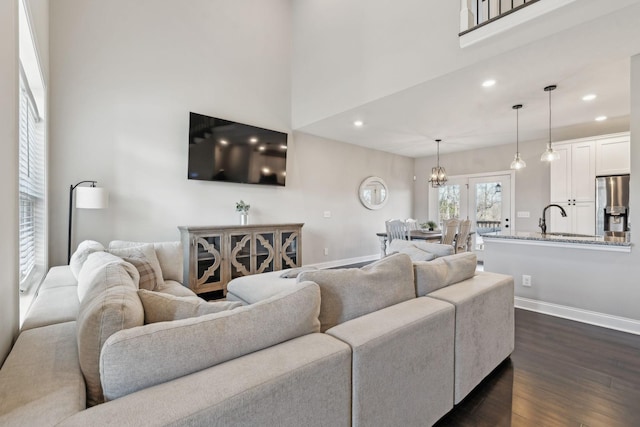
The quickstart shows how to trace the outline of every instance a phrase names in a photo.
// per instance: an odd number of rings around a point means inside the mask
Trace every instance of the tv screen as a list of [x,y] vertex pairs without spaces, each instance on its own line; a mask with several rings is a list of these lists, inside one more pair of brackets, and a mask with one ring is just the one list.
[[188,179],[285,186],[286,176],[287,134],[218,118],[211,117],[191,112],[190,117],[189,136]]

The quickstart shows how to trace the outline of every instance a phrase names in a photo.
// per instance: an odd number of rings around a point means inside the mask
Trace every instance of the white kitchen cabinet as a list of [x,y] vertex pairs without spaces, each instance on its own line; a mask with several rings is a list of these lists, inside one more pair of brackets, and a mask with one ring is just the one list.
[[595,188],[596,144],[594,140],[578,140],[554,144],[554,148],[559,154],[560,158],[550,164],[550,194],[551,202],[562,206],[568,214],[566,218],[561,217],[560,212],[557,208],[549,208],[548,231],[585,234],[595,234]]
[[554,150],[558,151],[560,159],[552,162],[550,169],[550,199],[552,203],[566,203],[587,202],[595,200],[595,141],[580,141],[570,143],[554,144]]
[[595,202],[576,202],[575,204],[563,203],[557,203],[564,208],[568,217],[562,217],[560,210],[554,207],[548,209],[548,216],[547,221],[548,227],[548,231],[553,232],[560,232],[581,234],[590,235],[594,235],[595,231]]
[[596,140],[596,176],[624,174],[630,173],[630,133],[624,133],[622,134],[612,135],[606,138]]

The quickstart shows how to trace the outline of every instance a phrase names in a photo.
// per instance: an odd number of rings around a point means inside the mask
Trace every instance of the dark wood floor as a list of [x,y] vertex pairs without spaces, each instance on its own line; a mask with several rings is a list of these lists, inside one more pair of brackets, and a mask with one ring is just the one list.
[[560,426],[593,427],[640,426],[640,336],[625,333],[522,310],[516,309],[515,350],[509,359],[501,365],[463,401],[437,423],[437,427],[454,426]]

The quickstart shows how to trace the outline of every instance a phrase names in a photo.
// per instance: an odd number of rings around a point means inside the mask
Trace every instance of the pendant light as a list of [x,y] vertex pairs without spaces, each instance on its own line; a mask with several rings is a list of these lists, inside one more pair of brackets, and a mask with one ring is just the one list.
[[516,153],[515,157],[510,166],[511,169],[518,170],[526,167],[525,161],[520,157],[519,148],[519,115],[518,110],[524,106],[522,104],[518,104],[511,107],[516,110],[516,145],[517,143]]
[[544,88],[544,92],[545,91],[549,93],[549,138],[546,150],[542,153],[540,160],[543,161],[549,162],[560,159],[558,152],[553,150],[551,143],[551,91],[555,90],[558,87],[555,85],[551,85]]
[[434,188],[440,187],[444,185],[448,179],[446,173],[445,168],[439,165],[439,144],[441,141],[440,139],[436,139],[437,147],[437,166],[432,168],[431,176],[429,181]]

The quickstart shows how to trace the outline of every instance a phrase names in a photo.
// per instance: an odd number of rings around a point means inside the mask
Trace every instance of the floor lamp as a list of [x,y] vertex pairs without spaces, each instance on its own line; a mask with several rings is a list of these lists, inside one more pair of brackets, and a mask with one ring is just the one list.
[[[103,209],[108,207],[108,192],[104,188],[96,187],[97,181],[85,180],[73,185],[71,185],[69,191],[69,200],[68,245],[68,263],[71,257],[72,233],[72,225],[74,190],[76,193],[76,203],[74,207],[84,209]],[[91,183],[91,187],[78,187],[84,183]]]

